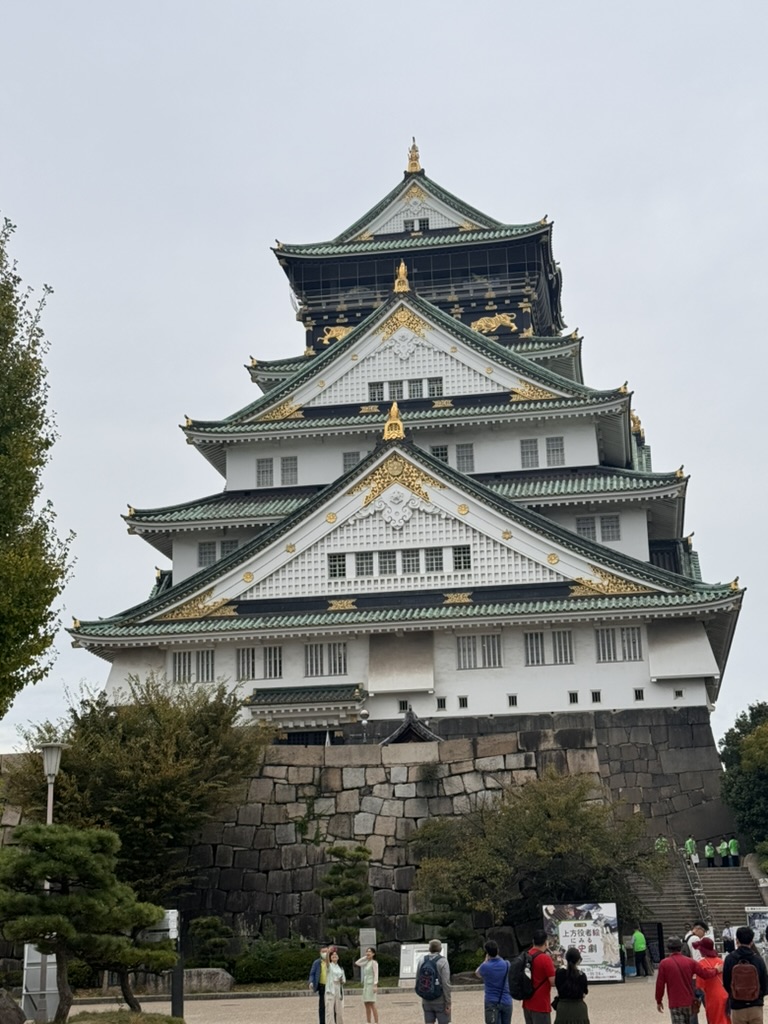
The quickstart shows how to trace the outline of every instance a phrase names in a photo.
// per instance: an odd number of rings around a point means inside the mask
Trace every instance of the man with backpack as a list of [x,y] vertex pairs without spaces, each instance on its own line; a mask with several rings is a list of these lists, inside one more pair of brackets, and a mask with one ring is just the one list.
[[533,932],[533,944],[530,950],[519,955],[511,964],[509,985],[511,994],[514,999],[522,1002],[525,1024],[551,1024],[551,990],[555,983],[555,968],[551,957],[547,951],[547,934],[542,928]]
[[736,949],[726,956],[723,968],[723,984],[729,995],[732,1024],[762,1024],[764,999],[768,991],[768,973],[762,957],[753,948],[754,932],[750,927],[743,926],[736,929]]
[[423,956],[417,968],[415,990],[421,999],[425,1024],[450,1024],[451,1008],[450,968],[447,960],[442,954],[442,942],[438,939],[432,939],[429,944],[428,953]]

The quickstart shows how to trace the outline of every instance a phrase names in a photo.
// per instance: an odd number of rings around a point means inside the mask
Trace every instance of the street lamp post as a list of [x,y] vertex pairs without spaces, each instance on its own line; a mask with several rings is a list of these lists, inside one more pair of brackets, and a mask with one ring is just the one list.
[[[43,759],[43,769],[47,782],[47,802],[46,825],[51,825],[53,821],[53,809],[54,785],[60,766],[63,744],[59,742],[50,742],[40,745]],[[48,970],[48,955],[40,953],[39,995],[38,1012],[35,1019],[44,1022],[49,1021],[47,992]],[[44,883],[44,888],[47,893],[50,889],[50,883],[47,878]]]

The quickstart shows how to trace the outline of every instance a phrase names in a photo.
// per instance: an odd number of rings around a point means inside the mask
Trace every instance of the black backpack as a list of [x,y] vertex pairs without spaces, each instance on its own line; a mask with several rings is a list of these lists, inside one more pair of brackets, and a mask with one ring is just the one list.
[[415,991],[420,998],[431,1002],[444,995],[437,965],[440,955],[427,954],[422,959],[419,965],[415,983]]
[[509,990],[514,1000],[523,1001],[531,998],[535,990],[532,979],[532,965],[536,957],[540,955],[542,951],[538,951],[532,955],[526,951],[520,954],[511,961],[509,976]]

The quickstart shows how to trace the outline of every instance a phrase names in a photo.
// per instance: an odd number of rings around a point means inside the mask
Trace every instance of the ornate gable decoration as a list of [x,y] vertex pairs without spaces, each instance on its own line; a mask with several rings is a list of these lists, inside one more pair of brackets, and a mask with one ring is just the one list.
[[510,396],[510,402],[549,400],[559,398],[556,394],[538,386],[525,382],[512,389]]
[[577,597],[592,597],[596,594],[609,595],[617,595],[651,593],[652,589],[622,578],[594,565],[590,565],[590,569],[598,579],[594,580],[583,577],[577,577],[574,584],[571,588],[570,596]]
[[264,413],[258,417],[258,421],[277,421],[289,419],[300,419],[304,418],[304,414],[300,405],[289,400],[282,403],[278,406]]
[[236,610],[229,602],[228,597],[212,601],[213,587],[209,589],[174,609],[157,617],[157,621],[164,621],[236,616]]
[[397,332],[402,328],[405,328],[423,339],[429,326],[420,316],[406,306],[400,306],[385,320],[376,329],[375,333],[382,335],[382,341],[386,342]]
[[424,472],[398,454],[392,454],[378,467],[355,484],[346,494],[351,495],[370,488],[363,501],[363,507],[368,506],[392,485],[399,484],[410,491],[424,502],[430,502],[430,497],[425,488],[427,485],[444,490],[444,484]]

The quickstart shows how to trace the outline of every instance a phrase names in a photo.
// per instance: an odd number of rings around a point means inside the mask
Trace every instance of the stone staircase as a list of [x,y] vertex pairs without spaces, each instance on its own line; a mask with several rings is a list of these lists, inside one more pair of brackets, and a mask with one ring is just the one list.
[[[681,857],[676,853],[671,851],[668,855],[669,859],[669,870],[662,884],[662,889],[658,893],[646,880],[638,879],[635,884],[636,892],[647,908],[642,917],[643,922],[658,922],[662,924],[665,939],[672,935],[684,936],[687,924],[700,917],[700,910]],[[629,922],[625,922],[625,931],[630,931]]]
[[756,881],[746,868],[709,868],[699,866],[699,875],[715,927],[719,945],[721,931],[726,920],[736,927],[746,923],[744,908],[748,906],[764,906],[762,893]]

